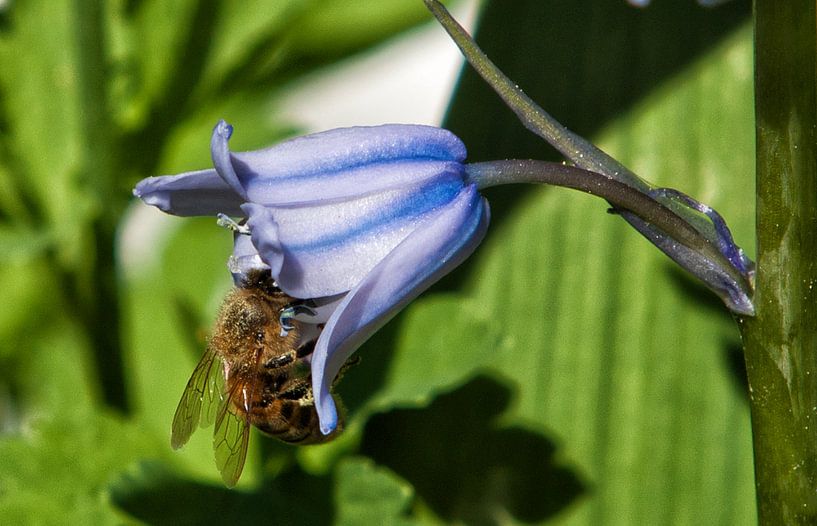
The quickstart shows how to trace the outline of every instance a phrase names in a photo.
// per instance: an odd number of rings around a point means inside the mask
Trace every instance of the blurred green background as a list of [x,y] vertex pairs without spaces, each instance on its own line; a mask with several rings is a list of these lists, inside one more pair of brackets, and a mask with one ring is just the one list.
[[[606,203],[561,189],[510,187],[486,191],[494,212],[489,237],[466,264],[415,302],[360,350],[362,363],[348,372],[339,389],[348,411],[348,430],[331,445],[298,449],[255,434],[241,482],[235,490],[224,489],[214,465],[208,431],[199,431],[180,453],[169,449],[170,421],[231,278],[225,268],[231,237],[211,219],[179,219],[140,214],[129,190],[142,177],[207,167],[210,129],[220,117],[236,125],[235,150],[260,147],[300,131],[304,123],[282,117],[281,102],[323,70],[341,70],[353,59],[431,21],[420,0],[110,0],[8,0],[0,3],[0,385],[0,524],[202,524],[207,523],[344,524],[747,524],[755,521],[749,415],[738,333],[724,307],[619,219],[605,213]],[[739,0],[708,10],[689,0],[657,0],[645,10],[614,0],[497,0],[482,3],[477,38],[496,63],[563,124],[588,137],[651,182],[680,189],[715,207],[727,218],[739,243],[751,254],[754,181],[750,4]],[[557,159],[551,149],[527,131],[476,77],[467,70],[458,83],[445,125],[464,139],[471,160],[522,157]],[[138,240],[124,247],[124,232]]]

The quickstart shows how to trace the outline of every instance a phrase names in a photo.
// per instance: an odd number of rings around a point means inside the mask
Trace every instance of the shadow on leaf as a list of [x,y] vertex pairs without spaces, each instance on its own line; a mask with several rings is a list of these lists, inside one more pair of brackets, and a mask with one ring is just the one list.
[[742,346],[739,340],[728,340],[723,343],[724,352],[723,353],[723,360],[730,373],[730,377],[733,381],[733,384],[741,395],[741,399],[749,404],[749,385],[747,369]]
[[318,525],[331,524],[334,515],[331,488],[332,480],[328,477],[314,477],[296,469],[287,471],[272,480],[265,480],[257,490],[249,492],[212,485],[204,484],[177,477],[160,464],[141,463],[138,472],[125,474],[111,486],[111,498],[113,503],[130,516],[146,523],[158,526],[166,525],[241,524],[267,523],[274,518],[276,524],[291,524]]
[[500,427],[496,421],[510,403],[510,390],[488,376],[480,376],[456,391],[439,397],[428,408],[396,410],[372,417],[366,427],[360,451],[394,471],[414,486],[418,495],[443,519],[470,524],[492,523],[512,515],[515,519],[529,522],[541,521],[559,512],[584,493],[585,487],[577,475],[567,467],[558,465],[554,459],[556,449],[553,443],[541,435],[519,427]]

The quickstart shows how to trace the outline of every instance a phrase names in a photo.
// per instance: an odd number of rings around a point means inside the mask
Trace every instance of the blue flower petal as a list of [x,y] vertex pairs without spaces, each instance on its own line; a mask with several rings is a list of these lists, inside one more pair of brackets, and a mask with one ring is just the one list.
[[213,131],[211,150],[216,170],[229,185],[247,201],[263,205],[280,205],[343,199],[420,182],[433,178],[453,162],[457,164],[465,158],[466,150],[459,138],[446,130],[429,126],[392,124],[370,127],[341,128],[292,139],[261,150],[242,153],[231,153],[227,144],[233,129],[222,120]]
[[[264,262],[270,267],[272,276],[277,279],[281,271],[284,256],[278,233],[278,225],[269,209],[260,205],[246,202],[241,208],[244,215],[249,218],[247,224],[251,232],[251,243]],[[235,249],[240,248],[236,244]]]
[[366,277],[370,270],[431,215],[436,215],[441,207],[449,206],[464,187],[462,165],[452,162],[445,165],[445,170],[417,184],[338,200],[280,206],[243,205],[254,244],[264,261],[273,269],[272,273],[282,290],[295,298],[308,298],[328,296],[348,291]]
[[211,139],[211,155],[215,169],[224,181],[232,188],[234,192],[242,197],[244,201],[248,201],[246,192],[233,168],[232,161],[232,155],[229,149],[228,143],[233,131],[233,127],[221,119],[214,128]]
[[261,258],[256,248],[252,243],[250,236],[237,233],[234,236],[234,247],[233,252],[228,260],[228,267],[233,277],[234,282],[237,286],[243,283],[246,279],[250,271],[257,270],[266,270],[270,268]]
[[423,219],[408,236],[376,265],[366,277],[349,292],[327,323],[317,343],[312,359],[313,391],[323,434],[330,434],[337,427],[337,412],[329,389],[340,368],[355,350],[378,329],[413,299],[470,255],[483,238],[488,226],[489,212],[487,201],[478,194],[475,185],[469,185],[461,190],[453,201]]
[[154,206],[166,213],[182,216],[189,216],[214,215],[221,213],[234,216],[241,215],[240,205],[243,201],[239,195],[230,188],[214,169],[210,169],[169,176],[149,177],[139,182],[133,192],[135,196],[143,200],[146,204]]

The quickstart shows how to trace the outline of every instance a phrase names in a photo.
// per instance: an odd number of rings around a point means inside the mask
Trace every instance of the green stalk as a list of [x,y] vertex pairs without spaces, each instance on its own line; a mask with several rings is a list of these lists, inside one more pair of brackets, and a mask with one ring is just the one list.
[[817,524],[817,135],[817,70],[815,59],[817,48],[817,17],[814,0],[755,0],[756,69],[758,270],[755,301],[757,317],[740,319],[750,391],[758,506],[760,524]]
[[[618,210],[630,212],[660,230],[671,235],[673,239],[687,247],[707,256],[711,261],[719,262],[726,268],[730,268],[729,264],[715,246],[683,219],[670,209],[653,198],[629,185],[616,180],[610,176],[559,163],[531,160],[522,160],[513,159],[467,164],[466,170],[469,180],[475,182],[480,189],[498,185],[526,183],[555,185],[582,191],[592,195],[602,197]],[[739,275],[735,275],[735,279],[742,279]]]

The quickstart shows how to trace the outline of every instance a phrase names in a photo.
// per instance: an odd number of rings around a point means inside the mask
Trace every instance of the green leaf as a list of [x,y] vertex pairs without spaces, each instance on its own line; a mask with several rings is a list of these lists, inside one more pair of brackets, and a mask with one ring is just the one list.
[[[498,515],[512,522],[547,522],[551,517],[568,524],[749,524],[755,520],[749,416],[737,330],[721,304],[591,197],[557,189],[509,187],[486,192],[494,211],[489,236],[469,263],[436,289],[457,292],[463,305],[439,309],[433,296],[412,304],[407,313],[361,350],[363,368],[380,353],[394,353],[370,373],[350,371],[343,383],[363,382],[375,391],[371,404],[382,398],[401,408],[399,393],[413,393],[421,406],[411,418],[406,410],[387,412],[391,425],[374,415],[361,434],[364,450],[412,484],[418,496],[439,516],[474,522]],[[496,3],[488,5],[479,30],[486,53],[561,123],[586,134],[640,175],[659,185],[675,187],[718,209],[727,218],[738,242],[752,254],[753,151],[751,37],[744,6],[736,4],[712,11],[685,4],[658,3],[642,12],[620,2]],[[514,441],[504,437],[488,440],[472,428],[481,410],[491,413],[496,394],[465,385],[459,406],[437,421],[435,403],[422,409],[424,397],[438,395],[443,385],[458,386],[476,369],[488,366],[499,375],[511,401],[499,421],[518,425],[549,445],[564,464],[547,465],[533,474],[516,465],[506,478],[483,478],[496,495],[513,494],[515,476],[530,479],[534,499],[554,499],[546,509],[522,510],[499,498],[496,506],[466,520],[452,508],[455,494],[441,499],[433,483],[437,473],[462,472],[459,464],[480,463],[488,448],[513,453]],[[547,157],[548,146],[525,130],[491,93],[468,73],[463,77],[448,125],[464,139],[473,159]],[[450,423],[436,435],[409,431],[424,420]],[[441,449],[445,452],[426,465],[423,457]],[[458,446],[439,446],[454,432]],[[469,478],[453,476],[448,486],[461,485]],[[441,361],[457,364],[443,368],[427,366]],[[465,461],[457,458],[457,451],[468,451]],[[554,489],[542,480],[557,479]]]
[[[58,285],[50,277],[50,269],[40,262],[17,261],[7,263],[0,272],[0,290],[3,290],[3,300],[7,308],[0,309],[0,339],[3,343],[0,347],[0,360],[6,357],[21,356],[27,353],[33,339],[43,328],[42,320],[59,315],[57,307],[54,303],[53,292]],[[39,317],[31,316],[32,311],[38,313]]]
[[[436,295],[419,300],[401,319],[400,326],[390,325],[367,344],[366,349],[361,352],[361,364],[347,372],[348,378],[341,385],[341,392],[355,417],[359,412],[357,407],[365,401],[366,406],[359,411],[365,414],[373,410],[395,407],[414,407],[428,405],[436,395],[450,390],[453,386],[464,382],[478,370],[493,361],[494,354],[504,343],[500,325],[493,320],[484,318],[484,312],[476,302],[453,295]],[[463,363],[461,354],[454,349],[468,349],[469,361]],[[371,381],[357,381],[356,376],[367,378],[380,377],[379,383],[373,385]],[[456,331],[440,330],[446,326],[458,327]],[[446,320],[441,328],[439,320]]]
[[290,32],[298,47],[307,53],[314,52],[326,53],[328,49],[336,53],[371,45],[425,19],[426,12],[421,2],[410,0],[381,0],[377,5],[377,9],[372,9],[371,3],[366,0],[330,0],[314,5],[309,17],[304,19],[303,23]]
[[537,522],[554,515],[562,509],[562,498],[580,496],[586,489],[584,483],[556,457],[557,447],[537,430],[518,423],[508,423],[508,410],[514,403],[511,385],[494,377],[481,375],[454,391],[438,396],[428,407],[397,410],[374,416],[368,422],[361,444],[361,451],[412,483],[419,497],[447,523],[477,524],[494,517],[513,517],[526,523]]
[[39,231],[31,229],[21,228],[16,228],[4,225],[0,225],[0,244],[3,248],[0,254],[0,263],[7,264],[11,262],[27,262],[43,254],[46,249],[53,247],[53,237],[47,232]]
[[79,258],[76,238],[87,207],[76,191],[76,172],[80,160],[78,152],[80,133],[78,122],[78,73],[75,62],[74,18],[68,2],[58,0],[54,2],[22,2],[9,9],[7,24],[0,30],[0,61],[3,65],[0,81],[0,126],[10,131],[0,134],[0,150],[7,158],[10,179],[17,191],[29,197],[29,213],[54,228],[54,237],[66,258],[75,261]]
[[341,462],[337,468],[336,491],[336,499],[338,506],[338,514],[335,523],[339,525],[379,524],[402,525],[416,524],[416,522],[405,518],[413,493],[411,487],[383,468],[378,468],[369,459],[350,457]]
[[109,503],[107,485],[115,474],[140,457],[161,456],[158,440],[135,422],[130,422],[94,404],[93,382],[89,382],[85,368],[86,357],[75,333],[57,314],[52,314],[52,325],[34,332],[14,350],[23,351],[5,358],[0,384],[1,411],[0,458],[3,468],[0,473],[0,522],[7,524],[35,523],[42,524],[121,524],[120,513]]
[[[142,270],[132,279],[128,301],[128,312],[132,313],[133,327],[131,374],[134,379],[133,392],[137,415],[151,432],[167,439],[159,447],[170,454],[170,430],[173,416],[186,384],[203,352],[219,305],[231,285],[225,257],[231,249],[231,237],[225,229],[217,227],[214,219],[202,218],[185,220],[178,218],[178,229],[171,233],[161,246],[153,245],[154,249],[163,250],[160,264]],[[210,482],[219,483],[220,479],[214,460],[212,445],[212,427],[197,430],[190,441],[181,451],[172,453],[173,457],[184,470],[196,474]],[[249,460],[242,478],[243,483],[252,483],[258,471],[256,463]],[[251,439],[250,460],[254,457],[256,450]],[[195,254],[195,268],[191,268],[191,254]]]
[[[214,464],[209,430],[199,430],[182,452],[170,452],[169,423],[230,279],[225,267],[231,236],[208,220],[182,220],[166,240],[157,235],[138,250],[159,255],[158,264],[127,270],[123,280],[126,379],[135,407],[127,417],[113,415],[102,402],[87,335],[73,318],[78,308],[60,293],[94,283],[70,283],[69,266],[113,253],[112,238],[88,244],[87,219],[102,206],[81,167],[94,160],[81,113],[74,9],[63,2],[11,2],[0,18],[0,149],[3,181],[14,181],[14,191],[2,191],[3,220],[15,221],[3,247],[27,258],[5,266],[0,281],[6,303],[0,322],[0,523],[202,523],[219,514],[244,525],[274,518],[294,524],[439,522],[694,523],[750,523],[754,517],[748,415],[735,359],[736,333],[722,309],[592,198],[554,190],[509,188],[488,192],[494,214],[491,233],[472,261],[407,310],[361,349],[362,364],[350,370],[339,388],[348,408],[348,436],[331,445],[297,451],[255,434],[239,489],[224,490]],[[745,246],[751,231],[751,58],[745,4],[736,1],[710,12],[687,2],[659,2],[643,11],[621,2],[526,1],[490,4],[481,25],[487,52],[539,102],[567,125],[592,137],[642,175],[659,184],[674,186],[720,209]],[[286,123],[272,122],[269,110],[288,81],[369,46],[418,21],[420,1],[391,0],[373,11],[366,2],[261,2],[127,0],[106,4],[106,100],[85,101],[111,107],[112,166],[120,179],[207,167],[209,130],[218,117],[237,123],[236,148],[253,148],[290,132]],[[472,160],[512,157],[545,158],[549,152],[471,75],[464,77],[449,126],[466,140]],[[48,240],[59,243],[63,258],[41,258]]]
[[5,467],[0,478],[4,491],[0,497],[0,520],[5,524],[39,523],[44,524],[121,524],[119,513],[107,500],[107,484],[114,473],[125,469],[136,455],[151,455],[156,450],[156,440],[146,440],[138,428],[108,415],[74,415],[72,419],[60,418],[32,426],[26,439],[0,439],[0,459]]
[[264,146],[294,131],[271,117],[276,100],[290,81],[373,46],[423,20],[424,10],[416,0],[388,0],[372,10],[367,2],[327,1],[282,1],[256,0],[238,3],[209,0],[203,2],[145,0],[133,3],[135,7],[115,12],[113,31],[118,67],[116,99],[120,124],[130,132],[124,153],[130,165],[140,176],[154,175],[155,171],[170,173],[209,163],[207,146],[209,133],[215,123],[223,118],[236,125],[235,149],[249,149]]

